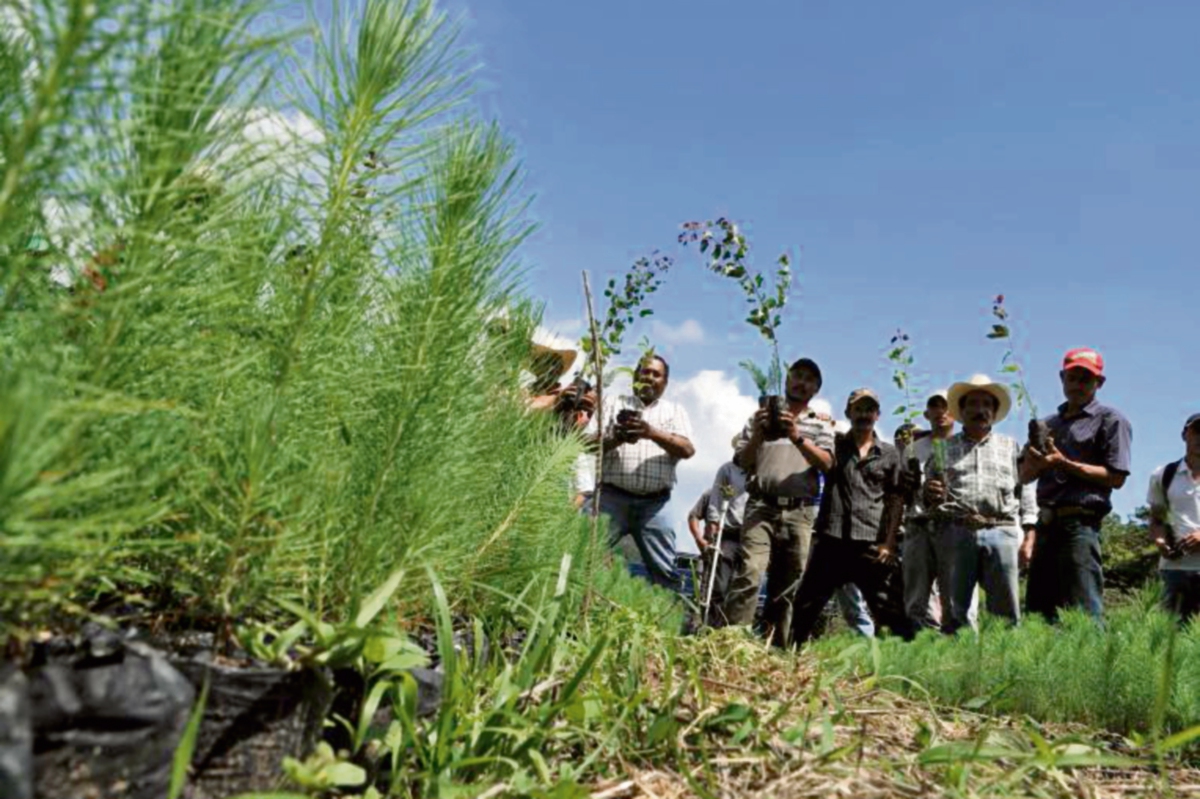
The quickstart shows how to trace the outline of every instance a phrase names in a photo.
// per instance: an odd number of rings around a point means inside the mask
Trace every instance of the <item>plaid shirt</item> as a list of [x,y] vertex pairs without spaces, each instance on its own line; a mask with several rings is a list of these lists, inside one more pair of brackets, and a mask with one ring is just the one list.
[[[654,494],[672,489],[676,481],[676,465],[678,461],[649,439],[642,439],[632,444],[622,444],[604,453],[603,468],[603,483],[631,493],[641,495]],[[690,422],[686,412],[681,406],[661,398],[648,406],[635,396],[606,396],[604,403],[605,437],[610,436],[615,428],[618,411],[625,409],[640,411],[645,422],[651,426],[672,434],[692,439],[692,432]],[[594,416],[588,430],[594,435],[596,422]]]
[[[947,439],[944,448],[946,469],[943,479],[948,491],[948,500],[932,511],[958,515],[977,514],[986,518],[1000,520],[1007,526],[1032,526],[1037,522],[1038,510],[1034,486],[1021,486],[1018,477],[1018,459],[1021,449],[1015,439],[992,431],[982,442],[975,442],[960,432]],[[927,456],[921,465],[924,475],[935,470],[932,456]]]

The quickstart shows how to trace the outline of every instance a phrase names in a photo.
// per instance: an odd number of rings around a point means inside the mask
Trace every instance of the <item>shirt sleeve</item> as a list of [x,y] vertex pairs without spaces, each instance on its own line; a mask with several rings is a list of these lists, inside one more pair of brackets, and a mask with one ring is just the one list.
[[1146,502],[1148,507],[1152,509],[1165,510],[1168,508],[1162,485],[1164,471],[1164,467],[1159,467],[1150,475]]
[[1116,411],[1112,411],[1108,415],[1104,423],[1105,434],[1104,465],[1113,470],[1127,475],[1131,470],[1131,446],[1132,432],[1130,423],[1126,418]]
[[691,441],[692,437],[692,431],[689,418],[685,409],[677,403],[673,403],[671,413],[667,414],[664,420],[663,427],[666,432],[684,437]]
[[1036,497],[1036,486],[1032,484],[1021,484],[1019,477],[1019,467],[1021,456],[1021,446],[1013,441],[1012,473],[1015,485],[1014,492],[1018,499],[1019,505],[1018,523],[1023,528],[1037,525],[1039,509]]
[[706,512],[710,502],[710,491],[705,491],[699,498],[688,514],[689,518],[695,518],[703,521],[706,517]]
[[705,517],[706,521],[716,523],[720,521],[720,505],[722,498],[722,488],[726,485],[731,483],[731,477],[728,465],[723,464],[718,470],[708,494],[708,499]]
[[834,431],[834,426],[830,423],[820,419],[820,425],[819,430],[813,441],[814,446],[827,451],[833,453],[835,444]]
[[750,472],[754,464],[751,462],[746,462],[743,457],[743,453],[751,437],[753,419],[753,415],[744,426],[739,436],[734,456],[735,461],[745,469]]
[[901,470],[902,464],[897,449],[893,446],[884,448],[884,467],[885,471],[884,494],[903,495],[901,480]]

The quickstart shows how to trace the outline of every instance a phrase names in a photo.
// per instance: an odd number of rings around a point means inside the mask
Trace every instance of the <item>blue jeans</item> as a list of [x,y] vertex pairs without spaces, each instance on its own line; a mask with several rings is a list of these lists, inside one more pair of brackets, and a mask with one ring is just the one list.
[[[610,545],[625,556],[630,573],[673,591],[679,591],[679,582],[676,575],[676,542],[674,529],[665,511],[670,499],[669,495],[649,498],[635,495],[605,484],[601,489],[600,512],[609,518]],[[590,514],[594,499],[588,498],[582,510]]]
[[1169,569],[1160,571],[1164,586],[1163,606],[1169,611],[1177,615],[1184,623],[1200,612],[1200,571]]
[[1059,609],[1072,607],[1082,609],[1099,620],[1103,613],[1103,577],[1100,542],[1100,518],[1083,517],[1063,519],[1037,525],[1035,544],[1030,564],[1026,600],[1026,612],[1043,614],[1050,622],[1056,621]]
[[943,620],[943,631],[952,634],[962,627],[973,626],[970,611],[976,586],[981,585],[985,594],[987,612],[1015,623],[1019,621],[1018,555],[1022,534],[1017,527],[973,529],[952,522],[943,526],[940,536],[940,554],[946,564],[939,573],[939,581],[948,604],[949,618]]
[[874,637],[875,631],[875,626],[862,593],[854,583],[848,582],[836,590],[834,597],[844,621],[851,629],[868,638]]

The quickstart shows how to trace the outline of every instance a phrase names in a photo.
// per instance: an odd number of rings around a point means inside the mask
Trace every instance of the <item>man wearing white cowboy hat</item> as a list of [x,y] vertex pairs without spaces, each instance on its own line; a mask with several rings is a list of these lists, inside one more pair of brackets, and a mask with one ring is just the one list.
[[1038,518],[1034,491],[1020,483],[1020,445],[1012,438],[991,429],[1008,415],[1012,402],[1008,390],[981,373],[950,387],[946,395],[950,414],[962,424],[962,430],[946,440],[940,464],[930,456],[922,466],[925,477],[922,498],[931,524],[935,526],[939,551],[938,580],[949,601],[950,620],[943,620],[943,628],[948,634],[970,624],[968,612],[977,583],[984,590],[986,610],[1016,623],[1019,619],[1018,555],[1025,535],[1031,535]]

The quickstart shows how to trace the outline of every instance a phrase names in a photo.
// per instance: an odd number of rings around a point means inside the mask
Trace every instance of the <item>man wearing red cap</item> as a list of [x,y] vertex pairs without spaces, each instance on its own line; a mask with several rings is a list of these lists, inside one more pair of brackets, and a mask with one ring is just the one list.
[[1096,401],[1096,393],[1105,382],[1103,357],[1093,349],[1079,348],[1065,353],[1060,377],[1066,401],[1045,421],[1051,435],[1045,453],[1027,445],[1022,458],[1021,477],[1023,484],[1038,480],[1039,519],[1034,536],[1026,537],[1019,555],[1030,564],[1025,611],[1040,613],[1053,622],[1060,608],[1078,607],[1099,618],[1103,612],[1100,530],[1102,520],[1111,510],[1111,492],[1122,487],[1130,471],[1131,425],[1121,413]]

